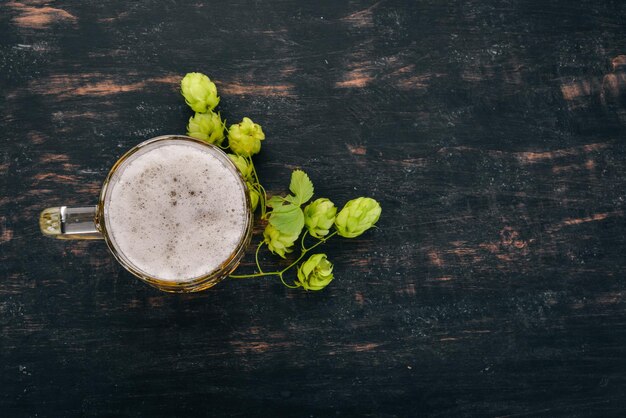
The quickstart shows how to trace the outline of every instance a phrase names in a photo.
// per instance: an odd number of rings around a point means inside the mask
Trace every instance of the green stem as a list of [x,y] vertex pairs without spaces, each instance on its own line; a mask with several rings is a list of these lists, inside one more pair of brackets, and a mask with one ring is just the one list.
[[335,231],[333,232],[324,238],[319,240],[319,242],[318,242],[309,248],[304,248],[304,251],[309,251],[325,242],[338,233],[338,231]]
[[261,218],[264,219],[266,212],[266,205],[267,197],[265,189],[261,184],[254,164],[251,156],[245,157],[246,158],[251,167],[253,176],[255,180],[254,186],[258,186],[258,191],[260,196],[261,204]]
[[303,252],[304,250],[305,252],[306,248],[304,244],[305,239],[308,234],[308,230],[305,230],[305,231],[302,237],[301,242],[301,248]]
[[300,287],[297,285],[288,285],[284,280],[282,273],[280,274],[279,275],[280,279],[283,285],[289,288],[294,289]]
[[284,269],[280,271],[281,274],[285,272],[291,268],[299,262],[306,254],[309,251],[324,243],[333,236],[337,234],[337,230],[323,239],[319,240],[319,242],[318,242],[309,248],[304,248],[300,255],[294,262]]
[[267,196],[265,188],[259,183],[257,182],[258,187],[260,188],[261,194],[261,218],[264,219],[267,211],[266,203],[267,199]]
[[244,157],[245,158],[247,158],[248,162],[250,165],[252,169],[252,173],[257,183],[260,183],[258,175],[257,175],[255,167],[251,157],[252,156]]
[[260,249],[262,246],[264,242],[265,241],[261,241],[257,247],[257,248],[255,252],[255,259],[257,267],[260,273],[264,273],[260,265],[258,257]]
[[[337,234],[337,230],[333,232],[324,238],[320,240],[309,248],[304,248],[304,236],[301,243],[303,248],[301,254],[295,261],[285,268],[283,270],[270,272],[262,272],[254,274],[244,275],[229,275],[229,278],[240,279],[252,278],[276,275],[280,278],[282,284],[289,288],[297,288],[300,286],[295,286],[289,285],[284,281],[283,274],[294,266],[303,259],[306,254],[311,250],[324,243],[332,237]],[[255,258],[257,263],[257,267],[261,270],[258,260],[258,253],[263,243],[262,241],[257,248],[255,255]],[[307,232],[309,232],[305,230],[305,237]]]
[[237,279],[242,279],[260,277],[274,275],[279,275],[280,277],[280,272],[267,272],[265,273],[261,273],[245,275],[230,275],[227,277]]

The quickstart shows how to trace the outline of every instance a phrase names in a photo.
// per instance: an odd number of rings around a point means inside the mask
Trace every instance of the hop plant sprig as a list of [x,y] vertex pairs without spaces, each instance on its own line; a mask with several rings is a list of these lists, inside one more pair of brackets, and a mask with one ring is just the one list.
[[[260,206],[264,217],[266,210],[265,199],[266,193],[258,178],[251,156],[260,152],[261,142],[265,137],[262,127],[245,116],[241,123],[233,125],[226,131],[226,122],[222,120],[220,114],[214,111],[220,100],[216,86],[209,77],[201,73],[193,72],[185,75],[181,82],[181,93],[189,106],[195,113],[189,120],[187,126],[187,135],[232,152],[229,157],[240,172],[246,183],[253,213]],[[223,144],[228,133],[228,145]]]
[[[253,212],[261,208],[260,222],[265,223],[263,238],[257,246],[255,254],[257,273],[229,276],[233,278],[251,278],[269,276],[277,276],[286,287],[303,289],[307,291],[320,291],[334,280],[333,265],[323,253],[312,254],[306,261],[300,263],[308,253],[336,235],[346,238],[358,237],[374,226],[379,219],[382,211],[380,204],[372,198],[361,197],[348,201],[339,212],[334,203],[326,198],[319,198],[311,202],[315,189],[308,175],[301,170],[294,170],[291,174],[289,189],[291,193],[284,196],[275,195],[268,199],[265,189],[260,182],[252,158],[261,151],[261,146],[266,136],[261,126],[245,116],[240,123],[231,125],[226,131],[226,125],[219,114],[214,111],[220,101],[216,85],[206,75],[199,73],[189,73],[181,80],[181,93],[189,107],[196,113],[188,119],[187,134],[230,152],[228,156],[241,175],[247,186]],[[273,254],[285,259],[297,250],[297,241],[300,241],[300,253],[289,265],[281,270],[264,272],[259,262],[259,253],[264,245]],[[284,277],[292,268],[296,268],[296,278],[289,284]],[[314,242],[309,247],[305,246],[307,239]]]
[[[267,201],[267,224],[264,231],[264,240],[259,243],[255,256],[258,273],[246,275],[231,275],[230,278],[249,278],[275,275],[279,277],[282,283],[289,288],[302,288],[308,291],[317,291],[326,287],[333,279],[333,266],[326,254],[315,254],[303,263],[298,265],[307,253],[336,235],[346,238],[355,238],[374,226],[380,217],[381,207],[376,200],[366,197],[360,197],[347,202],[338,215],[336,206],[328,198],[319,198],[307,205],[304,210],[300,207],[305,204],[313,197],[314,187],[308,176],[302,170],[293,170],[289,189],[292,193],[284,197],[274,196]],[[290,265],[280,271],[264,272],[258,260],[259,251],[263,245],[267,245],[268,251],[285,259],[295,248],[299,238],[301,243],[300,254]],[[297,265],[297,278],[291,285],[285,281],[285,274]],[[305,247],[307,236],[316,241],[312,246]]]

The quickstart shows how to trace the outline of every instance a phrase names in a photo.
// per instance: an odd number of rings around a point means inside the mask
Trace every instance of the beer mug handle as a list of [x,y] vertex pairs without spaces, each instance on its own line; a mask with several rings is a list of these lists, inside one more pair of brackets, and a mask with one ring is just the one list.
[[104,238],[97,228],[96,224],[97,206],[81,207],[72,207],[63,206],[48,208],[42,211],[39,218],[40,231],[46,236],[58,239],[89,240],[100,239]]

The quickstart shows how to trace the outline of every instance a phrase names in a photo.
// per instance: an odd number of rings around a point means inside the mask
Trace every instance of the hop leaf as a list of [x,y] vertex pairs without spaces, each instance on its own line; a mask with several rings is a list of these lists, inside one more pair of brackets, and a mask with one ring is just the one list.
[[260,194],[258,191],[251,183],[247,182],[247,186],[248,188],[252,211],[253,212],[255,211],[258,205],[258,203],[260,199]]
[[235,165],[245,180],[249,182],[252,178],[253,169],[252,162],[245,158],[241,156],[233,154],[228,154],[228,156]]
[[333,265],[327,260],[327,256],[324,254],[314,254],[305,262],[299,267],[297,274],[298,280],[295,284],[301,286],[306,290],[310,290],[317,291],[322,289],[328,285],[332,281],[334,277],[332,273]]
[[314,191],[314,187],[307,174],[300,170],[294,170],[292,173],[290,185],[289,187],[291,192],[295,195],[295,201],[292,202],[298,205],[302,205],[312,198]]
[[263,234],[264,236],[264,241],[271,252],[278,255],[283,258],[285,258],[285,253],[289,253],[293,251],[293,246],[298,237],[299,234],[294,234],[292,235],[283,233],[271,224],[268,224],[265,229]]
[[206,75],[199,73],[193,72],[185,75],[185,76],[181,81],[181,92],[184,97],[187,104],[196,112],[204,113],[215,108],[218,104],[220,99],[217,93],[217,89],[214,83]]
[[334,221],[339,235],[348,238],[353,238],[358,236],[373,226],[379,219],[381,212],[381,208],[379,204],[376,200],[366,197],[359,197],[359,198],[349,201],[339,213]]
[[271,208],[278,207],[282,205],[285,201],[285,198],[279,197],[281,196],[273,195],[268,201],[267,199],[266,205]]
[[261,141],[265,139],[265,135],[260,125],[254,123],[251,119],[244,117],[241,123],[237,124],[231,125],[228,131],[229,143],[230,148],[235,154],[246,157],[249,157],[259,152],[261,148]]
[[224,135],[225,125],[222,121],[220,115],[209,110],[208,113],[197,113],[188,120],[187,133],[190,136],[218,146],[222,143],[225,137]]
[[305,224],[310,234],[316,238],[321,238],[327,235],[335,220],[337,209],[333,203],[333,202],[325,198],[319,198],[306,206],[304,210]]
[[271,225],[281,232],[290,236],[294,235],[298,237],[304,226],[304,215],[300,207],[291,203],[287,203],[279,206],[274,206],[269,218],[269,224]]

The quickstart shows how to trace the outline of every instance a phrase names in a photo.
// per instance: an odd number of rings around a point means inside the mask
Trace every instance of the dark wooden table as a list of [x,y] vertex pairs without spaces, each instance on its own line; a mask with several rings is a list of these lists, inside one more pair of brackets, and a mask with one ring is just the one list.
[[[0,4],[0,176],[0,416],[278,416],[301,417],[358,416],[387,417],[432,416],[624,416],[626,412],[626,227],[624,220],[626,185],[626,4],[622,1],[272,1],[61,1],[17,0]],[[285,193],[290,171],[298,166],[311,175],[318,196],[328,196],[340,205],[358,195],[371,195],[383,204],[380,227],[353,241],[332,240],[324,249],[335,263],[336,280],[322,293],[287,289],[274,279],[227,281],[201,294],[173,295],[162,293],[136,280],[112,259],[103,242],[59,242],[40,236],[37,215],[46,206],[93,204],[107,171],[124,151],[152,136],[183,132],[190,113],[176,87],[187,71],[204,71],[218,82],[222,115],[232,123],[246,115],[263,125],[268,137],[256,162],[263,182],[272,193]],[[241,270],[252,271],[253,258],[249,253]],[[266,254],[263,263],[277,263]]]

